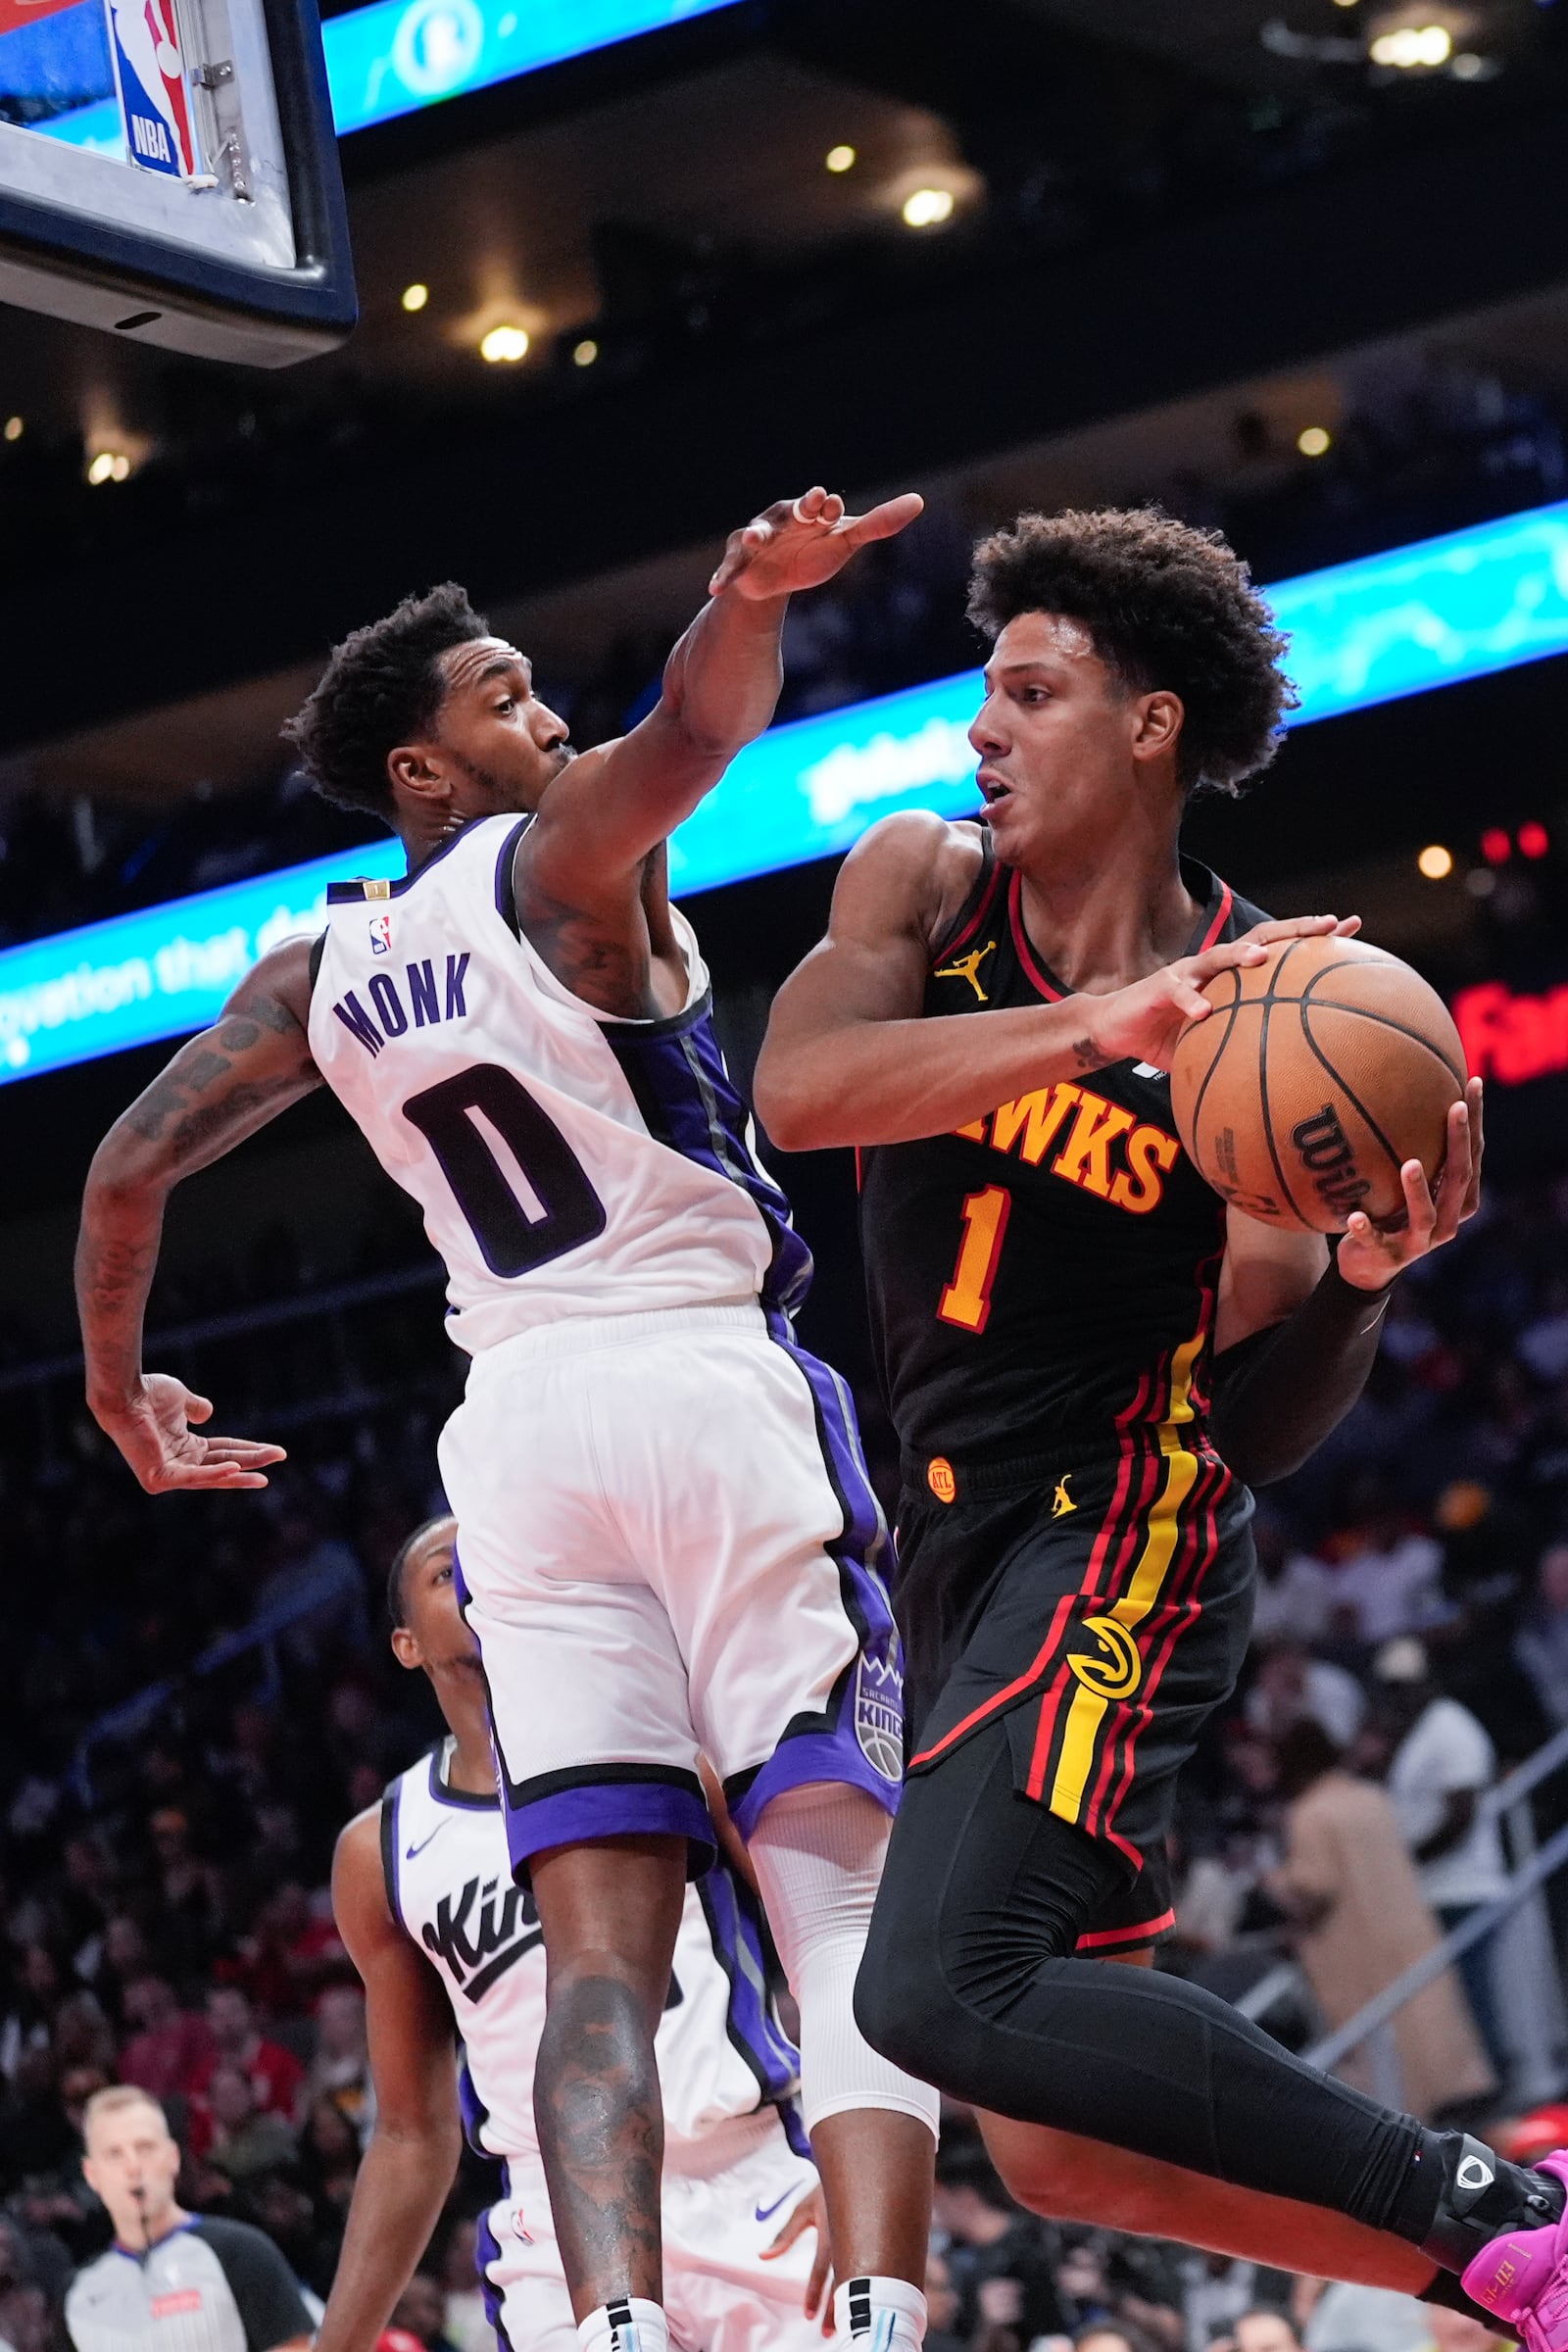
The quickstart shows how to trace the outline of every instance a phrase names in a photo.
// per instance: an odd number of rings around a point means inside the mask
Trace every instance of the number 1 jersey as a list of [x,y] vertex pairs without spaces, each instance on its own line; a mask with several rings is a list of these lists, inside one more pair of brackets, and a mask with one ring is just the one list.
[[805,1295],[812,1269],[782,1194],[756,1159],[749,1114],[729,1080],[712,1027],[708,976],[689,924],[673,915],[690,973],[686,1006],[665,1020],[625,1020],[596,1011],[558,980],[518,929],[513,894],[514,858],[530,819],[502,816],[473,821],[404,880],[332,886],[327,928],[315,958],[308,1032],[315,1061],[392,1177],[420,1203],[428,1236],[449,1269],[450,1336],[471,1353],[567,1316],[647,1311],[754,1298],[787,1319]]
[[[953,1133],[861,1153],[861,1226],[873,1339],[889,1412],[907,1457],[986,1459],[1093,1451],[1164,1414],[1174,1365],[1195,1380],[1200,1403],[1226,1211],[1181,1149],[1171,1117],[1169,1077],[1145,1065],[1126,1062],[1027,1092]],[[922,1010],[929,1017],[982,1016],[991,1008],[1053,1003],[1068,992],[1038,958],[1024,926],[1018,876],[995,861],[988,832],[981,878],[949,937],[932,958]],[[1195,861],[1183,859],[1183,879],[1200,911],[1185,954],[1239,936],[1264,917]]]

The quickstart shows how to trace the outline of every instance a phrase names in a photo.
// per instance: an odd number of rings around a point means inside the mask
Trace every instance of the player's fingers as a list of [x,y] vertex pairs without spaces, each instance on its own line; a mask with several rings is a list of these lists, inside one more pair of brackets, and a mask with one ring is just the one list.
[[762,2254],[761,2259],[768,2260],[776,2259],[790,2248],[807,2230],[816,2227],[810,2199],[807,2198],[792,2210]]
[[[1257,925],[1244,935],[1244,942],[1264,945],[1276,944],[1293,939],[1335,934],[1342,929],[1341,919],[1330,913],[1311,916],[1271,919]],[[1347,918],[1350,924],[1358,926],[1359,917]]]
[[1461,1213],[1461,1219],[1474,1215],[1479,1207],[1482,1164],[1484,1150],[1484,1087],[1480,1078],[1472,1078],[1467,1086],[1466,1100],[1470,1115],[1471,1161],[1469,1181]]
[[1438,1218],[1438,1206],[1421,1161],[1412,1159],[1403,1163],[1399,1172],[1407,1216],[1406,1235],[1417,1246],[1417,1250],[1430,1245]]
[[184,1414],[187,1422],[201,1424],[211,1417],[214,1407],[212,1400],[187,1391],[184,1399]]
[[854,548],[892,537],[905,529],[923,512],[924,500],[919,494],[910,492],[881,503],[864,514],[846,518],[841,526],[841,536]]
[[223,1463],[208,1464],[180,1462],[163,1465],[154,1478],[142,1481],[154,1493],[194,1490],[245,1490],[265,1488],[269,1482],[262,1474],[241,1469],[238,1465]]
[[[823,510],[828,500],[828,494],[823,486],[816,485],[793,502],[788,511],[790,519],[802,523],[812,522],[823,518]],[[839,511],[842,512],[842,501],[838,501]]]
[[818,2232],[814,2256],[804,2299],[804,2308],[807,2318],[815,2318],[820,2310],[830,2317],[831,2307],[828,2290],[832,2273],[831,2250],[824,2233]]
[[286,1451],[282,1446],[271,1443],[214,1437],[204,1441],[206,1448],[205,1459],[211,1463],[230,1463],[240,1466],[253,1467],[279,1462],[287,1458]]
[[725,552],[710,582],[710,594],[717,594],[739,574],[775,533],[770,516],[775,510],[769,510],[769,516],[756,518],[741,530],[731,534],[726,543]]
[[1226,970],[1254,966],[1266,960],[1268,947],[1251,936],[1220,945],[1189,957],[1183,958],[1169,968],[1179,973],[1183,979],[1200,986]]

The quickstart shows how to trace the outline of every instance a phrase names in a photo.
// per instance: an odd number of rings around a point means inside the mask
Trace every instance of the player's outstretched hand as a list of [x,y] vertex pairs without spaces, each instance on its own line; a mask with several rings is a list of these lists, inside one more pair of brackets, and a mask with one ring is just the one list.
[[262,1467],[286,1459],[284,1447],[258,1442],[205,1435],[189,1424],[209,1421],[214,1409],[212,1401],[195,1394],[171,1375],[142,1375],[137,1396],[122,1409],[97,1416],[147,1492],[156,1494],[187,1489],[250,1490],[268,1486]]
[[1299,937],[1351,936],[1360,928],[1360,918],[1322,915],[1264,922],[1239,939],[1175,961],[1130,987],[1099,997],[1080,997],[1073,1002],[1087,1014],[1087,1034],[1076,1048],[1077,1059],[1086,1071],[1128,1059],[1168,1070],[1180,1035],[1189,1022],[1206,1019],[1214,1008],[1201,990],[1222,971],[1261,963],[1271,946]]
[[797,500],[777,502],[729,538],[722,558],[710,582],[710,596],[731,593],[752,600],[767,600],[818,586],[834,576],[862,546],[897,535],[921,514],[924,500],[912,492],[886,501],[861,515],[850,515],[841,497],[817,485]]
[[779,2258],[808,2230],[815,2231],[815,2253],[804,2299],[804,2309],[808,2319],[820,2316],[822,2332],[825,2337],[833,2333],[832,2298],[834,2281],[833,2254],[824,2194],[819,2182],[795,2206],[760,2258],[765,2261]]
[[1433,1191],[1420,1160],[1409,1160],[1400,1167],[1405,1205],[1404,1220],[1395,1229],[1377,1229],[1363,1211],[1354,1212],[1348,1221],[1336,1260],[1342,1279],[1371,1294],[1386,1289],[1401,1268],[1453,1239],[1461,1223],[1475,1213],[1479,1205],[1483,1150],[1482,1080],[1471,1078],[1463,1101],[1453,1104],[1448,1112],[1446,1152]]

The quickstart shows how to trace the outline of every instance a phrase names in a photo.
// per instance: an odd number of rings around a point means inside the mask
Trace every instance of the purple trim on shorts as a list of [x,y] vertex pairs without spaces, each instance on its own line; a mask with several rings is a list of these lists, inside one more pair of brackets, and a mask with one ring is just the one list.
[[823,1782],[839,1783],[863,1788],[891,1815],[899,1810],[902,1785],[890,1783],[863,1758],[853,1730],[853,1709],[844,1709],[839,1724],[830,1732],[787,1735],[739,1799],[731,1803],[731,1816],[743,1838],[750,1840],[764,1807],[775,1797],[794,1788]]
[[[490,2277],[490,2265],[500,2263],[502,2250],[490,2222],[490,2209],[486,2209],[478,2218],[475,2246],[476,2270],[488,2321],[505,2352],[514,2352],[503,2320],[504,2298],[503,2291]],[[509,2163],[502,2164],[505,2204],[511,2205],[513,2193]]]
[[717,1855],[713,1829],[705,1803],[692,1790],[661,1781],[615,1780],[564,1788],[529,1801],[506,1803],[506,1828],[514,1872],[523,1871],[534,1854],[553,1847],[625,1835],[676,1835],[688,1838],[692,1876],[710,1866]]

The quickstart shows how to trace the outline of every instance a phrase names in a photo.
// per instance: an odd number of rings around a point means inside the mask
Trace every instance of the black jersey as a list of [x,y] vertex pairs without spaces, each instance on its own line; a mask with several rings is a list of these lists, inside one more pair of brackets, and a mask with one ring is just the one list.
[[[1168,1077],[1141,1063],[1124,1062],[1027,1093],[950,1135],[867,1150],[861,1156],[861,1223],[873,1337],[888,1409],[906,1455],[975,1459],[1095,1451],[1202,1405],[1202,1368],[1224,1238],[1225,1205],[1189,1161],[1173,1129]],[[990,1008],[1057,1001],[1066,993],[1036,956],[1023,925],[1019,876],[995,861],[988,832],[981,879],[931,965],[923,1008],[927,1017],[981,1017]],[[1187,954],[1231,939],[1266,918],[1197,862],[1183,860],[1183,880],[1201,909]]]

